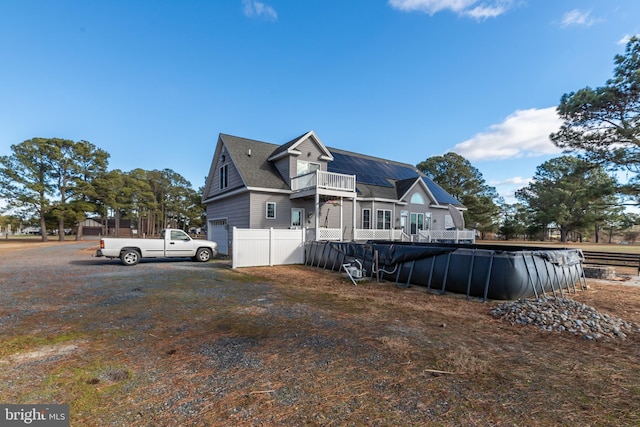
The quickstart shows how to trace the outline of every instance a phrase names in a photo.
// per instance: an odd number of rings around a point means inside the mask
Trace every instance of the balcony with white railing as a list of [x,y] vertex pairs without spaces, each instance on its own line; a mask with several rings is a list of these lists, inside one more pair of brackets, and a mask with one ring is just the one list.
[[356,190],[356,177],[357,176],[317,170],[311,173],[295,177],[291,179],[291,188],[294,192],[293,197],[300,197],[317,192],[321,194],[345,195],[352,196]]

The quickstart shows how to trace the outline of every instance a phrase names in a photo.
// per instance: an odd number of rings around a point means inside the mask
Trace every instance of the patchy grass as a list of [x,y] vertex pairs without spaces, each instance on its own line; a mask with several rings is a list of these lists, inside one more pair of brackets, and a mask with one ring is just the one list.
[[27,352],[40,347],[47,347],[54,346],[58,344],[76,340],[82,337],[82,334],[71,332],[65,332],[65,333],[41,336],[32,334],[9,337],[2,340],[2,345],[0,348],[0,358],[3,358],[9,355],[13,355]]
[[[11,290],[8,281],[2,285],[12,294],[11,310],[6,308],[1,350],[0,391],[6,403],[70,403],[72,425],[178,425],[185,426],[208,425],[374,425],[505,426],[592,425],[625,426],[640,424],[640,335],[634,332],[625,341],[591,342],[566,334],[544,332],[530,326],[514,326],[492,317],[488,311],[499,302],[484,303],[455,295],[434,295],[421,288],[398,289],[393,283],[368,282],[355,286],[339,274],[300,266],[272,267],[231,270],[223,263],[148,263],[129,268],[112,263],[82,265],[77,276],[58,281],[55,301],[46,299],[47,290],[28,280]],[[588,289],[570,296],[604,312],[640,324],[640,288],[593,281]]]
[[114,365],[108,361],[92,359],[88,364],[69,364],[61,363],[54,367],[43,379],[37,388],[36,395],[33,391],[25,396],[26,401],[36,398],[41,401],[53,401],[68,402],[72,413],[79,417],[99,417],[103,411],[103,406],[115,406],[126,398],[127,386],[133,383],[132,373],[125,367]]

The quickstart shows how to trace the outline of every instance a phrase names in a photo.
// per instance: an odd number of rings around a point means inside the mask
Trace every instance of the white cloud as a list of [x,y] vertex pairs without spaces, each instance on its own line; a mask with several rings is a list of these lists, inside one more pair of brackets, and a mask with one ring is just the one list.
[[484,1],[472,0],[389,0],[388,3],[393,8],[406,12],[422,12],[432,15],[440,11],[449,10],[459,15],[471,17],[480,20],[488,18],[496,17],[508,11],[513,4],[513,0],[488,0]]
[[466,14],[470,16],[479,20],[483,19],[496,17],[506,12],[508,10],[503,6],[487,6],[481,5],[469,10]]
[[525,186],[529,184],[532,180],[532,178],[525,178],[518,176],[514,176],[516,177],[508,178],[503,180],[495,181],[490,182],[491,185],[504,185],[521,186]]
[[243,0],[243,11],[246,17],[260,17],[265,19],[269,21],[277,21],[277,13],[274,8],[261,2],[254,0]]
[[632,37],[640,38],[640,34],[636,34],[632,35],[627,34],[621,39],[616,43],[619,45],[625,45],[630,41]]
[[561,21],[561,26],[564,27],[579,26],[590,27],[597,21],[591,17],[591,12],[587,11],[582,11],[578,9],[574,9],[564,14]]
[[479,133],[470,139],[456,145],[452,150],[470,160],[491,160],[526,157],[531,157],[561,153],[562,151],[553,144],[549,138],[550,133],[558,131],[562,121],[557,115],[555,106],[543,109],[519,110],[509,116],[501,123],[490,126],[488,131]]
[[533,177],[526,178],[519,176],[514,177],[500,180],[488,180],[489,185],[495,187],[498,192],[504,199],[506,203],[511,204],[517,203],[518,201],[515,196],[516,191],[529,185],[533,181]]

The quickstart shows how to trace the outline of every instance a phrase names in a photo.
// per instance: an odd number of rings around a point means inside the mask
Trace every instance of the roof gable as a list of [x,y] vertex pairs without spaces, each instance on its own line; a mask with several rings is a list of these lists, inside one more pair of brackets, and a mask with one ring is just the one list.
[[289,155],[298,156],[302,154],[297,148],[300,144],[309,139],[314,142],[322,154],[320,158],[323,160],[333,161],[334,159],[331,153],[323,143],[322,143],[313,130],[312,130],[280,146],[272,153],[268,159],[270,161],[276,160]]
[[[423,179],[423,176],[419,176],[418,178],[401,181],[396,184],[396,187],[398,191],[398,200],[410,199],[409,193],[415,190],[416,185],[420,187],[431,201],[431,203],[434,203],[438,205],[443,204],[447,204],[445,200],[441,198],[439,200],[432,192]],[[455,204],[460,205],[457,201]]]

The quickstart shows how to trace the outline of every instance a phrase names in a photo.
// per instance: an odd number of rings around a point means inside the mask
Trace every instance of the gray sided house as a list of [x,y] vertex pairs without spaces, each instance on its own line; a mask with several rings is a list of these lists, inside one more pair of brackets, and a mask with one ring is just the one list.
[[220,254],[230,254],[233,227],[261,229],[266,228],[306,228],[308,240],[362,240],[445,241],[474,240],[475,232],[464,229],[461,212],[466,208],[412,165],[327,147],[312,130],[282,145],[273,144],[224,134],[219,135],[203,196],[207,214],[208,238],[218,242]]

